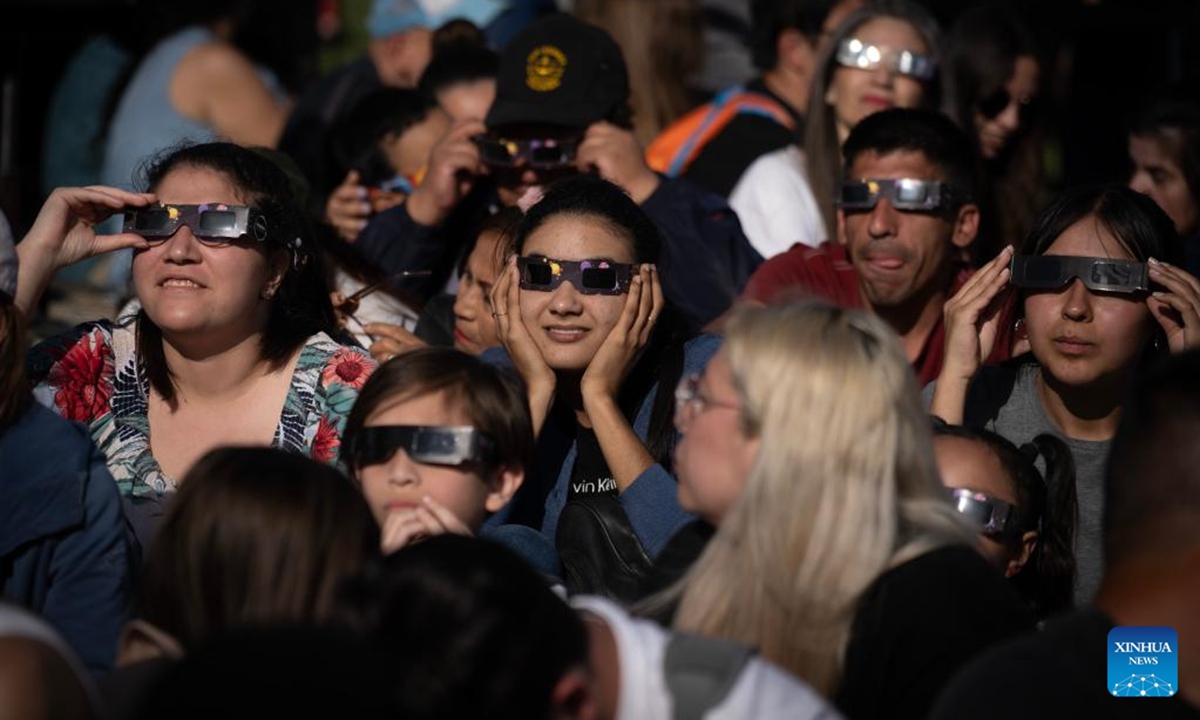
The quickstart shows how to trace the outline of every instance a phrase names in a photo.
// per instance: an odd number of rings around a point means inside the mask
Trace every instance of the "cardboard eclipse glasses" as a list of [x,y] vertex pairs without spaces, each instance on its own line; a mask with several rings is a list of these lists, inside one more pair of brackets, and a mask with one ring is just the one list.
[[534,256],[517,258],[521,289],[543,292],[552,292],[564,282],[571,282],[577,291],[583,294],[618,295],[628,292],[631,280],[636,271],[637,265],[598,260],[570,261]]
[[265,217],[255,209],[245,206],[213,203],[197,205],[153,205],[141,208],[125,208],[124,214],[123,232],[141,235],[149,244],[154,245],[164,242],[178,231],[180,225],[186,225],[197,239],[208,245],[226,245],[245,236],[262,243],[268,236],[268,225]]
[[1039,290],[1058,290],[1078,277],[1089,290],[1115,293],[1132,294],[1151,291],[1147,263],[1115,259],[1067,256],[1039,255],[1035,256],[1014,256],[1010,266],[1010,282],[1016,287]]
[[488,436],[470,426],[415,426],[398,425],[363,427],[348,445],[349,462],[354,467],[364,467],[388,462],[399,449],[404,449],[413,461],[428,464],[455,466],[471,462],[490,465],[496,460],[495,444]]

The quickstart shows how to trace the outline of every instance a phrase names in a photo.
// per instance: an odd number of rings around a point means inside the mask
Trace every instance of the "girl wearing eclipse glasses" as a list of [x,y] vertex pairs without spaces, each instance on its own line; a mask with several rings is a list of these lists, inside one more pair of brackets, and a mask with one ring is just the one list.
[[668,538],[689,519],[677,502],[671,459],[675,438],[672,390],[685,372],[701,370],[718,345],[716,338],[703,337],[685,345],[684,330],[672,307],[664,300],[658,267],[661,239],[656,225],[619,186],[589,175],[579,175],[551,185],[543,198],[528,210],[514,232],[513,257],[493,288],[492,307],[505,353],[484,353],[515,366],[525,383],[538,443],[538,481],[527,485],[523,493],[537,493],[534,515],[508,519],[536,527],[562,550],[564,538],[572,535],[572,525],[558,526],[565,507],[572,501],[607,505],[613,522],[630,527],[637,546],[631,552],[645,562],[659,552]]
[[[1010,246],[973,276],[946,305],[946,355],[937,383],[926,389],[932,413],[950,423],[989,428],[1019,445],[1042,433],[1057,435],[1070,447],[1078,471],[1079,527],[1075,549],[1078,568],[1074,602],[1088,604],[1098,585],[1101,568],[1104,463],[1128,389],[1145,364],[1162,352],[1178,352],[1200,345],[1200,282],[1181,268],[1182,245],[1169,218],[1147,197],[1119,185],[1071,189],[1043,213],[1016,257]],[[1029,342],[1028,362],[980,368],[995,344],[1001,308],[1014,294],[1018,312],[1017,342]]]

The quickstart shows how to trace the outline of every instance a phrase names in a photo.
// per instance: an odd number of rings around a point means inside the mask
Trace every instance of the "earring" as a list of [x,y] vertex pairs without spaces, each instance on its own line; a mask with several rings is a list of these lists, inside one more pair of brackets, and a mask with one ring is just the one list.
[[274,289],[266,288],[259,294],[262,299],[269,299],[273,298],[274,294]]
[[1014,332],[1014,337],[1019,340],[1024,340],[1028,339],[1027,331],[1024,318],[1019,318],[1015,321],[1013,330]]

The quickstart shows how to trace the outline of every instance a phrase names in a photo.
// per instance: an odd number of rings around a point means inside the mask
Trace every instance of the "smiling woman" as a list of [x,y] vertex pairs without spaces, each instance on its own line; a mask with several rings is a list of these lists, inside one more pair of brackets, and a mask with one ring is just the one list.
[[[142,307],[134,321],[88,323],[33,348],[28,361],[37,400],[69,419],[87,424],[132,512],[139,538],[146,539],[166,497],[175,491],[176,482],[201,455],[219,445],[269,445],[334,463],[345,418],[374,364],[364,352],[333,341],[334,317],[317,256],[309,251],[308,233],[290,199],[296,196],[287,177],[266,153],[216,142],[177,149],[154,163],[147,174],[148,193],[135,194],[104,187],[58,189],[47,201],[20,249],[22,288],[17,304],[28,313],[55,270],[87,257],[123,247],[134,248],[134,284]],[[108,236],[94,234],[94,225],[118,210],[126,213],[125,233]]]
[[[614,521],[632,530],[634,556],[655,555],[688,517],[678,504],[671,468],[674,401],[670,392],[684,372],[699,371],[716,349],[715,338],[702,338],[685,345],[682,325],[671,306],[664,300],[657,267],[662,239],[653,221],[615,184],[582,174],[550,186],[542,200],[530,208],[514,232],[514,255],[493,290],[492,308],[507,357],[497,354],[496,361],[513,363],[525,382],[538,444],[537,477],[519,491],[509,521],[539,527],[549,542],[559,541],[559,553],[566,560],[562,539],[574,535],[568,523],[559,526],[564,507],[572,501],[611,508]],[[602,567],[603,548],[579,547],[582,556]],[[587,589],[600,592],[605,578]]]

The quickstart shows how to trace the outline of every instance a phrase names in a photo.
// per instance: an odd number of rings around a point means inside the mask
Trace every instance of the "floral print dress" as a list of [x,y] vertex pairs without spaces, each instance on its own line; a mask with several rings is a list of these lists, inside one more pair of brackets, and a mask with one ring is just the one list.
[[[37,401],[68,419],[87,425],[93,440],[106,457],[107,465],[123,495],[134,499],[158,496],[176,490],[176,479],[165,475],[151,453],[148,417],[149,380],[137,355],[133,322],[115,325],[105,320],[78,326],[72,331],[44,341],[30,350],[27,361]],[[322,332],[309,338],[302,348],[271,446],[332,464],[337,462],[342,432],[358,393],[376,364],[364,350],[339,344]]]

